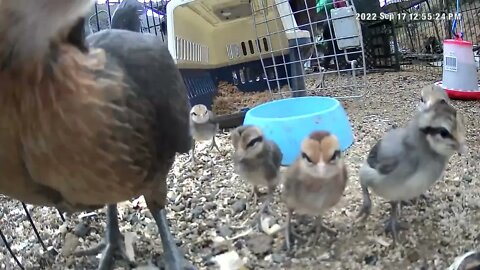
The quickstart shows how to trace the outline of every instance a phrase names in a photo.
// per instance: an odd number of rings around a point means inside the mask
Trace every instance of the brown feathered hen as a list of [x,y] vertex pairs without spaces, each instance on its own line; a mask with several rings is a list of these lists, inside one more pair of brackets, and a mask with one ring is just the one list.
[[115,204],[143,194],[159,229],[169,269],[182,269],[184,261],[168,228],[165,212],[167,187],[166,178],[177,153],[186,153],[192,147],[189,129],[189,106],[184,83],[167,48],[158,37],[122,30],[104,30],[89,36],[85,42],[82,16],[94,5],[92,0],[35,0],[36,12],[30,12],[31,0],[0,0],[0,193],[30,204],[56,207],[66,212],[92,210],[108,205],[106,248],[98,269],[110,269],[113,264],[113,254],[122,249]]

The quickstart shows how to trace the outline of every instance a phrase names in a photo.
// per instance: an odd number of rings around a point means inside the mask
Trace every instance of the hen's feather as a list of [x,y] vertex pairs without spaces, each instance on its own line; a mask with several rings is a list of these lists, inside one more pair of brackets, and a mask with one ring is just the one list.
[[192,147],[188,124],[189,116],[189,106],[183,81],[166,47],[161,44],[161,40],[155,36],[119,30],[109,30],[96,33],[88,38],[91,49],[85,54],[71,44],[59,44],[55,45],[47,63],[35,63],[23,68],[22,73],[7,70],[0,73],[5,89],[0,95],[0,121],[6,125],[0,135],[0,167],[3,179],[0,183],[0,192],[28,203],[53,205],[71,210],[89,209],[118,202],[144,194],[159,186],[154,180],[160,174],[167,174],[176,152],[185,153]]

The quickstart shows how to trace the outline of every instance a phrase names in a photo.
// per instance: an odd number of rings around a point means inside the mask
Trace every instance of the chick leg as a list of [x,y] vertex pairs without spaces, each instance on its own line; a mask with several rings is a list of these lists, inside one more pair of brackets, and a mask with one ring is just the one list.
[[337,234],[337,232],[330,228],[324,225],[321,217],[317,217],[316,220],[316,233],[318,236],[321,232],[325,232],[331,236],[336,236]]
[[212,138],[212,141],[210,147],[209,146],[209,151],[210,151],[215,147],[218,152],[221,152],[216,142],[215,137],[216,137],[215,134]]
[[98,270],[107,270],[112,269],[115,261],[115,257],[118,256],[122,259],[128,261],[130,265],[132,263],[126,254],[125,247],[122,234],[120,232],[118,222],[118,212],[116,204],[107,206],[107,219],[106,236],[103,242],[97,246],[93,248],[81,251],[74,254],[77,256],[83,256],[96,255],[103,249],[102,256],[100,260]]
[[265,200],[261,205],[257,214],[257,216],[255,220],[257,222],[257,226],[260,228],[261,226],[262,214],[266,213],[264,212],[269,212],[269,207],[273,199],[273,195],[275,188],[270,186],[268,188],[268,193]]
[[393,238],[393,246],[395,246],[398,240],[398,233],[400,230],[404,230],[408,228],[408,226],[404,224],[401,224],[398,220],[398,211],[399,203],[397,202],[390,202],[391,206],[391,215],[389,219],[385,222],[385,229],[386,233],[391,233]]
[[308,245],[318,242],[318,238],[319,239],[322,232],[325,232],[332,237],[336,237],[337,233],[334,230],[327,227],[323,224],[322,219],[321,217],[317,217],[315,220],[315,225],[313,237],[310,238],[308,244]]
[[370,197],[368,189],[366,186],[362,185],[363,200],[363,204],[361,209],[357,216],[357,221],[362,221],[364,220],[370,215],[372,206]]
[[252,204],[252,205],[256,205],[257,203],[260,192],[257,186],[255,185],[253,185],[252,187],[251,196],[250,194],[252,201],[253,199]]
[[192,165],[195,165],[196,164],[195,155],[195,140],[192,140],[192,148],[190,157],[189,162],[191,162]]
[[293,210],[292,209],[288,209],[287,214],[285,229],[285,247],[287,251],[291,251],[291,242],[294,238],[299,239],[303,241],[306,241],[306,239],[297,233],[294,229],[291,223],[291,218],[293,214]]
[[290,209],[288,209],[286,221],[285,232],[285,246],[287,251],[290,251],[291,249],[291,233],[292,229],[291,224],[291,216],[293,211]]
[[[273,199],[273,195],[275,190],[275,187],[269,186],[268,188],[268,192],[265,200],[261,205],[259,211],[259,213],[263,213],[269,210],[269,207]],[[258,188],[257,191],[258,193]]]

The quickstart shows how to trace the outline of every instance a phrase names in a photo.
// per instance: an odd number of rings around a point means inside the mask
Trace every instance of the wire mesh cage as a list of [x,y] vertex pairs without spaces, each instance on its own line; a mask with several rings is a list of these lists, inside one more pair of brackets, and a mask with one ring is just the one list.
[[[321,1],[311,1],[307,0],[295,1],[280,0],[270,1],[261,0],[252,2],[253,19],[257,40],[266,40],[270,43],[278,44],[269,50],[259,51],[262,61],[269,89],[274,96],[279,94],[283,97],[293,96],[314,95],[332,96],[337,98],[362,97],[361,90],[365,85],[366,68],[362,32],[360,23],[357,19],[355,7],[351,1],[335,1],[321,5]],[[276,53],[282,54],[283,62],[275,62],[272,57]],[[286,81],[289,89],[282,89],[279,81]],[[272,58],[272,64],[265,63],[265,59]],[[281,76],[279,70],[285,70],[286,76]],[[278,10],[278,15],[271,11],[274,9]]]
[[443,63],[443,40],[453,38],[453,27],[463,32],[465,40],[473,42],[477,65],[480,61],[479,47],[480,49],[480,2],[473,0],[405,0],[403,1],[387,1],[383,4],[382,11],[387,14],[393,23],[395,29],[400,55],[399,55],[402,68],[406,69],[423,70],[429,70],[441,74]]

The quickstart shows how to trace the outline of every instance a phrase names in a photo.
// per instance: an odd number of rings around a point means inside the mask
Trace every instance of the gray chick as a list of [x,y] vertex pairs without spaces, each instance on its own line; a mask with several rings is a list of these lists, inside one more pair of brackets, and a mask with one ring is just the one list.
[[[418,102],[417,109],[419,111],[425,110],[432,105],[443,100],[450,105],[450,100],[445,90],[441,87],[434,84],[430,84],[422,88],[420,97],[420,101]],[[424,193],[417,198],[412,199],[408,202],[402,201],[400,205],[410,205],[418,203],[419,199],[423,199],[428,206],[429,204],[429,199]]]
[[192,134],[193,140],[191,155],[190,160],[194,165],[196,162],[194,154],[196,141],[202,141],[211,140],[210,151],[214,146],[220,153],[220,151],[215,141],[215,137],[218,131],[219,127],[219,123],[215,120],[215,116],[213,112],[207,109],[205,105],[201,104],[197,104],[191,108],[190,113],[190,129]]
[[265,138],[260,128],[252,125],[246,125],[235,128],[231,133],[231,140],[235,150],[233,157],[235,171],[244,179],[253,185],[253,190],[254,204],[256,204],[259,191],[257,185],[268,186],[268,196],[260,208],[259,214],[263,212],[272,200],[274,191],[278,184],[280,179],[280,168],[283,155],[280,149],[276,143]]
[[426,86],[421,90],[421,95],[419,105],[418,103],[417,109],[420,111],[424,110],[433,104],[439,101],[443,100],[447,103],[450,103],[450,100],[445,90],[441,87],[434,84],[430,84]]
[[465,131],[462,116],[451,106],[444,101],[440,101],[417,113],[405,128],[399,128],[391,130],[384,135],[382,139],[378,141],[370,151],[366,160],[358,172],[363,195],[363,206],[357,217],[361,220],[367,219],[371,211],[371,202],[368,188],[371,188],[376,194],[389,201],[391,205],[391,215],[385,224],[386,233],[392,233],[394,246],[398,239],[398,230],[407,229],[406,225],[398,223],[398,207],[400,201],[407,201],[419,196],[423,193],[436,181],[443,175],[449,159],[456,151],[460,153],[464,152],[465,138]]

